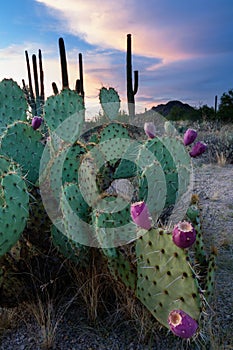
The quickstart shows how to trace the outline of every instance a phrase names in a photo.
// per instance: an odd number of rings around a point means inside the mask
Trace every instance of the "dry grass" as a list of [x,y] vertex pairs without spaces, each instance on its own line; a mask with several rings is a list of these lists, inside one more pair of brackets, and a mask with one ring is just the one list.
[[[41,349],[48,350],[53,348],[56,341],[60,325],[69,309],[81,302],[82,307],[86,308],[86,313],[88,317],[90,326],[82,329],[84,333],[93,333],[101,326],[101,333],[106,328],[106,333],[111,332],[125,332],[126,329],[134,330],[135,337],[139,344],[148,344],[146,349],[154,348],[156,342],[159,350],[162,343],[164,344],[162,349],[168,348],[173,345],[180,349],[195,349],[218,350],[232,349],[230,346],[224,347],[224,340],[222,336],[220,337],[218,329],[222,326],[217,324],[219,321],[214,313],[208,319],[203,337],[207,339],[208,343],[207,347],[203,347],[204,342],[203,339],[196,339],[195,343],[183,342],[179,339],[175,338],[154,319],[149,312],[137,299],[132,292],[126,289],[123,283],[115,280],[108,271],[106,263],[103,258],[101,261],[99,254],[93,253],[90,265],[84,271],[77,266],[68,262],[69,272],[73,279],[72,294],[67,288],[67,296],[61,295],[54,297],[55,293],[46,293],[46,285],[43,290],[43,298],[40,292],[38,294],[22,304],[20,309],[5,310],[1,315],[0,325],[3,324],[5,329],[11,327],[12,322],[15,318],[15,312],[22,318],[24,314],[29,314],[36,322],[37,326],[34,334],[29,334],[38,339]],[[231,330],[225,330],[225,335],[227,340],[232,339]],[[26,327],[32,332],[30,324]],[[30,322],[26,317],[25,322]],[[170,347],[172,350],[176,347]]]
[[[57,299],[51,299],[48,294],[46,301],[42,300],[38,294],[36,300],[26,302],[22,304],[22,308],[26,314],[34,318],[38,327],[39,331],[39,341],[41,349],[48,350],[53,348],[57,334],[58,328],[63,319],[65,314],[72,305],[76,298],[76,296],[71,297],[68,301],[64,302],[63,298],[59,297]],[[37,335],[38,338],[38,333],[36,331]]]
[[220,152],[216,151],[216,155],[217,163],[219,166],[225,166],[227,162],[227,159],[223,152]]
[[18,311],[17,308],[0,308],[0,337],[8,330],[12,328],[16,325],[16,320],[18,315]]

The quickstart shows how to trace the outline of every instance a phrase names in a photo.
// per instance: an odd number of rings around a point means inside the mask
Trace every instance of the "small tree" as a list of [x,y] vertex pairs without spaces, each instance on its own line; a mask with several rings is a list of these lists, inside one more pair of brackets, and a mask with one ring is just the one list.
[[233,89],[232,89],[227,92],[229,93],[223,93],[223,95],[221,96],[218,113],[218,118],[224,121],[233,121]]
[[214,120],[215,118],[215,112],[213,107],[210,107],[206,104],[201,107],[200,106],[200,110],[202,117],[203,120]]

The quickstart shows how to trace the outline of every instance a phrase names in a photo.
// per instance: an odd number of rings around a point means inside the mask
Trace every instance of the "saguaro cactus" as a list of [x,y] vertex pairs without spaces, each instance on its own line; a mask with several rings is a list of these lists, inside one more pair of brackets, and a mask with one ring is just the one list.
[[44,75],[42,63],[42,55],[41,50],[38,51],[39,67],[39,73],[40,83],[39,83],[37,67],[37,61],[36,56],[34,53],[32,56],[32,60],[33,70],[34,82],[35,92],[34,94],[32,83],[32,81],[30,65],[28,53],[26,50],[25,52],[27,69],[28,73],[28,79],[29,85],[27,89],[24,79],[22,80],[23,86],[23,90],[26,96],[27,101],[31,107],[33,116],[37,115],[38,116],[42,114],[42,108],[44,104],[45,99],[44,86]]
[[79,79],[76,80],[76,85],[75,89],[80,96],[84,99],[84,95],[85,95],[84,91],[83,74],[83,64],[82,55],[80,52],[78,56],[79,70]]
[[127,47],[126,64],[127,84],[127,92],[128,108],[130,117],[135,115],[135,101],[134,97],[136,94],[138,90],[138,71],[134,71],[134,86],[133,88],[132,75],[132,47],[131,34],[127,34]]
[[[69,80],[67,67],[67,63],[65,45],[64,40],[63,38],[59,38],[58,45],[59,43],[60,63],[61,67],[62,83],[62,90],[67,89],[69,89]],[[81,96],[84,102],[84,98],[85,92],[84,94],[83,64],[82,54],[80,53],[79,52],[78,59],[79,75],[79,79],[76,80],[76,84],[74,90],[77,94]],[[52,82],[52,86],[54,94],[56,95],[60,92],[55,82]]]
[[66,54],[64,42],[63,38],[59,38],[59,42],[60,60],[61,64],[62,82],[62,89],[69,88],[69,83],[68,76],[67,65]]

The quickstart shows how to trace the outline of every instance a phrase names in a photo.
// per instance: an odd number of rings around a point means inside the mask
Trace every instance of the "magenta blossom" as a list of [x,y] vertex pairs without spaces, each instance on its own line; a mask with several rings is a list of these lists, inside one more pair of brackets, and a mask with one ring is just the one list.
[[189,222],[185,221],[181,222],[178,223],[178,224],[174,226],[174,228],[172,232],[172,237],[173,241],[178,247],[183,248],[187,248],[189,247],[195,242],[196,238],[196,232],[194,228]]
[[146,122],[144,125],[144,130],[147,136],[152,139],[155,138],[156,130],[155,126],[153,122]]
[[189,145],[193,143],[197,136],[197,131],[193,129],[189,129],[185,132],[184,137],[184,144],[185,146]]
[[136,225],[147,230],[149,230],[151,227],[152,226],[151,219],[148,208],[145,202],[141,201],[142,202],[136,202],[132,204],[130,210],[132,219]]
[[196,320],[195,320],[190,316],[182,310],[172,310],[169,314],[168,318],[168,322],[170,329],[175,335],[180,337],[183,338],[191,338],[196,332],[198,328],[198,324]]
[[41,126],[43,119],[41,117],[35,116],[34,116],[32,120],[32,123],[31,124],[33,129],[36,130]]
[[207,145],[201,142],[197,142],[192,148],[190,152],[189,151],[190,156],[194,158],[200,155],[206,151],[207,147]]

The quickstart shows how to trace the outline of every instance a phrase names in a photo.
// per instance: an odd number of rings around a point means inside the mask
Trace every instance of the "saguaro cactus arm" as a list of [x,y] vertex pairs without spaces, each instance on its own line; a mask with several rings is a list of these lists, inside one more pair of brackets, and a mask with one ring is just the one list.
[[84,98],[85,93],[84,92],[83,72],[83,64],[82,55],[80,52],[78,57],[79,65],[79,79],[76,80],[76,85],[75,90],[76,90],[78,94]]
[[59,43],[60,61],[61,65],[62,83],[62,89],[69,88],[68,73],[67,68],[67,64],[66,55],[65,46],[63,38],[59,38]]

